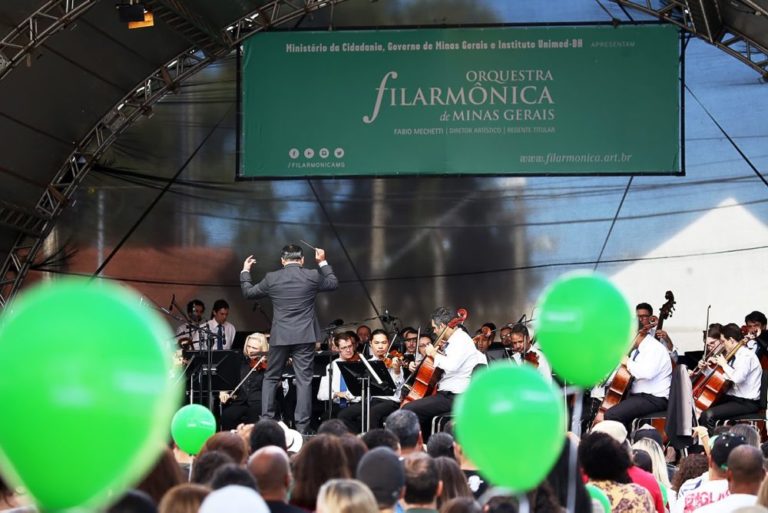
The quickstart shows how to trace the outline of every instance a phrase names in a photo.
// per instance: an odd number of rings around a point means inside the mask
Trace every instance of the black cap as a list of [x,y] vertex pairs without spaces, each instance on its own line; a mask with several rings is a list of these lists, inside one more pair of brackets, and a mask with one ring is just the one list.
[[370,488],[380,507],[391,508],[396,503],[405,484],[405,474],[403,465],[396,453],[389,448],[384,446],[374,448],[366,453],[359,462],[356,473],[356,477]]
[[714,463],[720,468],[724,470],[727,469],[727,462],[730,452],[736,447],[747,443],[745,437],[727,432],[716,437],[711,450],[711,457]]

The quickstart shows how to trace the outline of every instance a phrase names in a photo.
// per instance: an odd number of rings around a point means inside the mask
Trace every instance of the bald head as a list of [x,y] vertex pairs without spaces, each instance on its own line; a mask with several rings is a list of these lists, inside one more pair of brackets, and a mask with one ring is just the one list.
[[728,456],[727,465],[727,477],[731,494],[738,493],[746,493],[756,495],[759,489],[761,483],[765,475],[762,452],[757,448],[750,445],[742,445],[734,448]]
[[260,492],[266,500],[285,500],[286,495],[291,479],[289,458],[284,450],[276,446],[266,446],[253,453],[248,462],[248,469],[255,478],[258,484]]

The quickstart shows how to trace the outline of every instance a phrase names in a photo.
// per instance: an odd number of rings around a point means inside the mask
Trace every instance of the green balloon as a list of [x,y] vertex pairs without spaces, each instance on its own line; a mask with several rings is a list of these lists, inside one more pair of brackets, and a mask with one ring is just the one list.
[[203,406],[195,404],[189,404],[178,410],[174,416],[171,425],[171,432],[173,439],[178,447],[185,452],[192,455],[198,454],[208,438],[216,432],[216,423],[214,415],[208,409]]
[[165,322],[154,312],[141,305],[140,296],[115,284],[67,279],[34,287],[19,296],[0,318],[0,360],[4,364],[0,377],[0,396],[5,397],[0,433],[0,471],[16,485],[24,486],[43,510],[54,511],[76,508],[97,508],[118,497],[126,489],[140,480],[159,455],[167,435],[167,427],[180,397],[178,389],[169,378],[172,356],[168,348],[173,335]]
[[539,302],[536,326],[536,338],[556,374],[567,383],[587,388],[603,381],[617,366],[629,349],[633,332],[635,317],[625,297],[609,280],[600,274],[579,272],[568,274],[560,278],[544,291]]
[[603,491],[592,484],[586,484],[585,486],[589,495],[593,500],[598,502],[602,506],[604,513],[610,513],[612,509],[610,501],[607,496]]
[[[477,465],[479,470],[493,485],[508,488],[517,493],[532,489],[544,479],[558,458],[564,444],[566,431],[565,408],[562,397],[555,387],[549,383],[531,366],[492,365],[486,370],[480,371],[474,376],[468,388],[455,402],[453,412],[457,437],[459,442],[471,461]],[[505,443],[500,444],[497,438],[489,435],[489,429],[504,434]]]

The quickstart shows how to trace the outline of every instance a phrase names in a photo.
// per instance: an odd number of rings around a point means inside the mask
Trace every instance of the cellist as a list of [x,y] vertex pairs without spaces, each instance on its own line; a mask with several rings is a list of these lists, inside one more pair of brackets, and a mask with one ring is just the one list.
[[604,420],[615,420],[624,424],[627,429],[631,429],[632,421],[645,415],[666,410],[671,382],[672,366],[667,346],[648,333],[654,327],[651,321],[652,310],[642,303],[636,307],[636,314],[638,318],[638,332],[634,340],[629,357],[624,357],[627,369],[634,379],[630,387],[628,396],[620,402],[606,411],[604,415]]
[[[710,365],[720,365],[726,377],[732,384],[729,390],[716,401],[713,406],[701,413],[698,423],[708,428],[711,434],[715,426],[716,421],[740,415],[755,413],[759,411],[759,397],[761,389],[762,368],[756,354],[744,344],[739,347],[742,336],[741,328],[733,323],[721,327],[721,341],[725,349],[715,357],[709,359]],[[731,353],[736,349],[735,353],[728,362],[723,355]]]
[[437,335],[443,334],[442,339],[446,341],[440,350],[432,344],[427,344],[422,348],[426,357],[433,357],[435,368],[440,369],[444,372],[437,384],[437,393],[408,403],[403,408],[413,411],[419,418],[425,440],[429,433],[433,417],[450,412],[455,398],[459,394],[465,391],[469,384],[470,377],[476,366],[488,364],[485,356],[477,350],[472,339],[461,326],[449,327],[455,316],[453,312],[444,307],[439,307],[431,315],[432,328]]

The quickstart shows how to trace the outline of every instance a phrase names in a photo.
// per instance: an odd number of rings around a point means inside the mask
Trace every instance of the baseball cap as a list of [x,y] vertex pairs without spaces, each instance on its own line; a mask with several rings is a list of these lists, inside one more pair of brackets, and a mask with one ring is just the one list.
[[627,429],[623,424],[617,421],[609,420],[604,420],[594,426],[591,432],[601,432],[609,435],[620,444],[623,444],[627,438]]
[[380,507],[390,508],[396,503],[400,496],[400,492],[405,485],[405,475],[403,465],[396,453],[388,447],[380,446],[369,451],[361,458],[356,471],[356,477],[370,488]]
[[714,442],[710,452],[713,462],[719,467],[724,470],[727,468],[727,460],[730,453],[734,448],[740,445],[745,445],[747,442],[745,437],[727,432],[719,435]]

